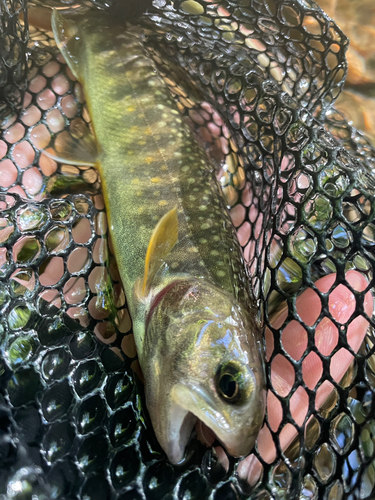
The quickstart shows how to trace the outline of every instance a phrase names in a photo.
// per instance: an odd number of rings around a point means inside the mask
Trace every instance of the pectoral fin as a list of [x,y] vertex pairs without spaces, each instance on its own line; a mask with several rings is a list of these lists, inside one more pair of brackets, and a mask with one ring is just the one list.
[[146,296],[151,282],[166,257],[175,245],[178,239],[178,222],[177,209],[175,207],[162,217],[154,229],[147,250],[145,261],[145,267],[142,290],[142,295]]
[[86,130],[80,130],[79,136],[75,136],[67,131],[63,132],[56,137],[54,144],[55,153],[48,151],[44,151],[44,154],[61,163],[76,165],[87,165],[94,166],[98,157],[98,153],[95,138],[86,126]]
[[55,9],[52,10],[51,23],[53,34],[59,49],[62,53],[69,67],[78,80],[80,80],[79,59],[81,48],[81,41],[79,37],[79,32],[78,23],[68,16],[63,15]]

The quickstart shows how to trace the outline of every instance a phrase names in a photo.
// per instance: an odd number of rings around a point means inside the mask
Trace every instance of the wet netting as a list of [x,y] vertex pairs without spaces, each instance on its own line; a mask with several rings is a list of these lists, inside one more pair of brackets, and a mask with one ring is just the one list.
[[[1,345],[0,426],[0,499],[122,499],[236,500],[323,499],[370,499],[375,497],[375,368],[374,329],[375,150],[363,134],[352,127],[332,106],[345,80],[347,38],[315,3],[305,0],[221,0],[156,0],[138,22],[144,29],[145,46],[175,98],[178,107],[209,152],[243,250],[254,297],[264,319],[266,352],[267,406],[265,420],[252,453],[243,460],[230,458],[218,442],[197,431],[183,466],[172,467],[156,442],[144,403],[130,318],[111,248],[99,178],[94,169],[58,164],[42,152],[67,132],[77,136],[89,121],[82,91],[55,46],[51,33],[30,27],[28,85],[20,116],[7,108],[0,141],[0,334]],[[17,14],[24,6],[11,0],[1,3],[1,37],[7,37],[14,49],[0,50],[1,97],[5,101],[22,89],[26,55],[20,43],[28,38]],[[111,11],[113,5],[94,3]]]
[[[0,123],[13,111],[19,112],[22,106],[23,98],[27,83],[27,53],[28,31],[27,16],[25,16],[27,0],[1,0],[0,5]],[[24,20],[21,24],[21,15]]]

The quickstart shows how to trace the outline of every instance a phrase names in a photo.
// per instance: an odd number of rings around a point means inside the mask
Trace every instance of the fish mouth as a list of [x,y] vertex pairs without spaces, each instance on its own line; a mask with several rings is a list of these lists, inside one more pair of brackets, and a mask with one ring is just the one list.
[[164,448],[169,460],[172,464],[177,465],[184,461],[185,451],[195,425],[198,419],[194,414],[177,404],[172,404],[170,411],[170,424],[168,430],[167,442]]
[[170,406],[168,429],[164,449],[171,463],[178,464],[183,461],[186,447],[189,441],[194,427],[198,420],[207,426],[215,435],[218,440],[226,449],[231,456],[238,457],[247,455],[250,451],[254,444],[255,437],[248,439],[242,434],[241,429],[235,430],[230,420],[229,415],[225,415],[221,411],[215,410],[216,404],[212,397],[203,389],[198,386],[179,383],[173,387],[171,392],[172,402]]

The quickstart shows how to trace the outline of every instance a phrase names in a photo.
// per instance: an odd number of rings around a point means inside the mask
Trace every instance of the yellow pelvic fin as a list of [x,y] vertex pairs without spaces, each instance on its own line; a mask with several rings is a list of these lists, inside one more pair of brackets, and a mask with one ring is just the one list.
[[83,129],[75,130],[70,133],[68,131],[64,131],[56,137],[54,144],[55,153],[48,151],[44,151],[45,154],[58,162],[75,165],[89,165],[93,166],[97,163],[98,153],[94,136],[92,135],[87,126]]
[[155,227],[152,234],[148,247],[145,260],[145,267],[142,290],[142,295],[146,296],[148,292],[148,288],[153,278],[166,257],[175,245],[178,239],[178,223],[177,208],[173,208],[163,216]]

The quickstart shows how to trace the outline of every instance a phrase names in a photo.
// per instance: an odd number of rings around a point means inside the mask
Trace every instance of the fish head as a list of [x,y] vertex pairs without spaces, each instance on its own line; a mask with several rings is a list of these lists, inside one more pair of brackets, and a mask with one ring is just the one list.
[[250,311],[237,303],[233,297],[213,286],[198,282],[178,285],[159,300],[146,327],[146,350],[143,361],[146,383],[146,401],[157,439],[171,462],[177,464],[182,460],[195,423],[199,420],[212,430],[218,439],[232,456],[243,456],[251,452],[264,417],[264,368],[262,360],[262,346],[259,328],[252,319]]

